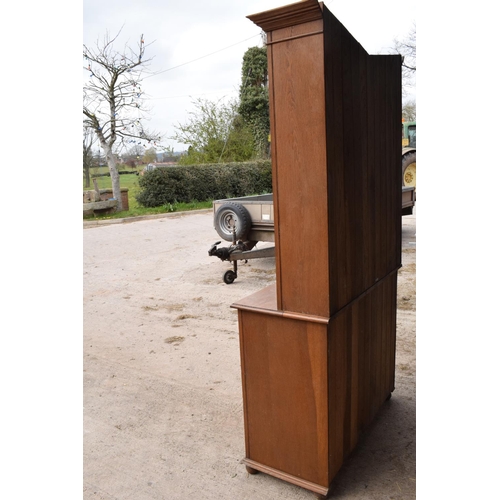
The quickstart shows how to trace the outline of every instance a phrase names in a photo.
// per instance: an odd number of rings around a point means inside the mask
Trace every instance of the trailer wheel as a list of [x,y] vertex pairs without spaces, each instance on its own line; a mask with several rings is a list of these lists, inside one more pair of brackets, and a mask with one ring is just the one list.
[[228,284],[232,284],[236,278],[237,277],[235,272],[231,270],[229,270],[224,273],[223,278],[224,283]]
[[216,230],[220,237],[227,241],[233,241],[233,226],[235,227],[237,240],[246,238],[245,237],[251,229],[251,218],[247,209],[239,203],[230,202],[226,202],[216,212],[214,220],[214,225]]
[[408,154],[403,157],[402,164],[402,182],[403,186],[408,187],[408,186],[416,188],[416,152],[411,152],[413,153]]

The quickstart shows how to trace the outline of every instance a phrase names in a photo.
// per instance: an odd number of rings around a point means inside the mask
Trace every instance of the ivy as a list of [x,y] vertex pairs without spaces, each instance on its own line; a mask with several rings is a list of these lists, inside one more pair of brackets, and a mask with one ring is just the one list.
[[238,111],[244,121],[251,129],[256,149],[261,157],[269,157],[269,151],[268,142],[270,128],[269,107],[267,53],[267,47],[252,47],[246,51],[243,58],[242,71],[242,83],[240,87],[240,103]]

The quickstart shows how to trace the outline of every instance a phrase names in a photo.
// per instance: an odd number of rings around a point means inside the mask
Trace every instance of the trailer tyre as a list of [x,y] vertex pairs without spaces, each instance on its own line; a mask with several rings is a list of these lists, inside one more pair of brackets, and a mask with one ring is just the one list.
[[416,152],[412,152],[404,156],[402,160],[402,182],[403,186],[408,187],[408,186],[416,188]]
[[216,230],[220,237],[227,241],[233,241],[233,224],[236,229],[236,240],[244,239],[251,229],[251,218],[247,209],[239,203],[230,202],[226,202],[216,212],[214,220],[214,225]]

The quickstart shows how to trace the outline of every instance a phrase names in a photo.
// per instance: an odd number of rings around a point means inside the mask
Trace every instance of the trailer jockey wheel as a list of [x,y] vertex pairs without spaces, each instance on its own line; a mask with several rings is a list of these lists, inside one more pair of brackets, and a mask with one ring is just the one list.
[[229,270],[225,272],[223,276],[223,279],[226,284],[232,284],[236,278],[237,277],[236,273],[232,270]]

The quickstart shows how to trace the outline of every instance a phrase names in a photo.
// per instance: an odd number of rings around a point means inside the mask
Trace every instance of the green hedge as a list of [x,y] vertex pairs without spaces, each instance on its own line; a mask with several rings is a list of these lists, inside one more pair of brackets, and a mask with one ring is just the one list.
[[222,164],[212,164],[166,167],[159,167],[145,174],[139,178],[140,191],[136,197],[137,202],[144,207],[153,207],[176,203],[198,202],[267,193],[272,192],[272,184],[271,161],[265,161]]
[[[103,173],[91,173],[91,177],[110,177],[110,171]],[[124,170],[122,171],[118,171],[119,175],[138,174],[138,172],[137,170],[131,171]]]

